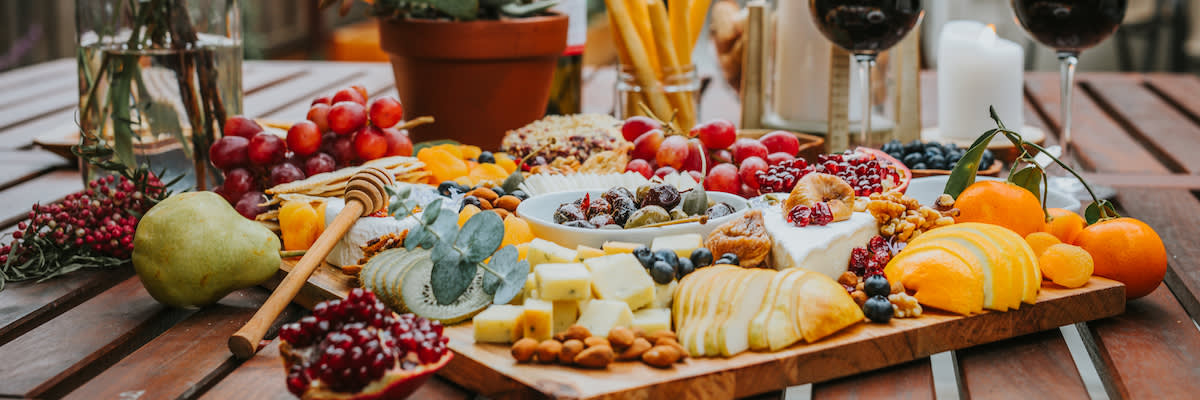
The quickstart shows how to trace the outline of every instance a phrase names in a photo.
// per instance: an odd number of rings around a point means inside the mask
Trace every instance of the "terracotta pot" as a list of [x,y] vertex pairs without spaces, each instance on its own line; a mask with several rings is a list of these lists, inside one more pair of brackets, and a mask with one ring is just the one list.
[[398,92],[408,117],[431,115],[437,122],[416,128],[411,133],[416,141],[440,139],[451,139],[497,150],[505,133],[544,116],[557,57],[565,50],[568,19],[564,14],[553,15],[497,21],[458,22],[416,19],[383,19],[379,25],[381,46],[388,54],[393,67]]

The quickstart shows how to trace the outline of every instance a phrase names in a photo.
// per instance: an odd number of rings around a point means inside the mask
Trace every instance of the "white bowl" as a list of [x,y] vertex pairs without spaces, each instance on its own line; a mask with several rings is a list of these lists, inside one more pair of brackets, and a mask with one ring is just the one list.
[[656,227],[613,230],[570,227],[554,223],[553,213],[561,204],[572,202],[589,193],[593,198],[601,196],[604,190],[575,190],[535,196],[521,202],[515,213],[528,222],[534,235],[572,249],[582,245],[599,248],[607,241],[617,241],[643,244],[649,246],[655,237],[693,233],[697,233],[704,237],[719,225],[738,217],[747,209],[747,201],[740,196],[719,192],[707,192],[711,201],[728,203],[736,210],[730,215],[710,220],[703,224],[695,222]]
[[[943,193],[944,188],[948,179],[947,175],[929,176],[928,177],[916,178],[911,181],[906,192],[907,195],[917,200],[922,204],[927,205],[932,205],[938,196]],[[1061,208],[1078,213],[1081,203],[1073,197],[1065,193],[1050,188],[1047,194],[1046,204],[1047,208]],[[1001,178],[977,176],[976,180],[1004,180]]]

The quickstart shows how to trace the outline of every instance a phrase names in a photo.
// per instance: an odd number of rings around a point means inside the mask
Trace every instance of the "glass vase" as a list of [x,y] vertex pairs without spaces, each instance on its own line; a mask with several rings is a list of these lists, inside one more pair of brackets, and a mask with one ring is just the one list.
[[211,189],[221,183],[221,174],[209,163],[208,146],[220,137],[225,118],[242,112],[242,45],[240,11],[237,0],[76,0],[77,50],[79,98],[80,149],[92,155],[80,163],[85,182],[111,172],[98,166],[98,157],[118,162],[128,167],[145,166],[165,180],[182,176],[169,190]]
[[648,97],[661,93],[670,108],[667,115],[656,115],[659,119],[670,120],[673,116],[679,128],[686,132],[696,124],[699,111],[700,88],[701,84],[699,76],[694,65],[689,65],[674,69],[668,69],[653,87],[645,87],[639,83],[632,66],[620,65],[618,79],[616,83],[617,101],[617,118],[624,119],[637,115],[647,115],[645,109],[651,109]]

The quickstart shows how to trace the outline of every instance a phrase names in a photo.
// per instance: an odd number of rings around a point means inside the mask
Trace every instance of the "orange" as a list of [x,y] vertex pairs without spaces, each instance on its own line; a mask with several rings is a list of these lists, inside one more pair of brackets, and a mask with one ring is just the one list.
[[1077,288],[1085,285],[1093,273],[1094,269],[1094,262],[1090,254],[1082,248],[1073,245],[1060,243],[1049,246],[1039,258],[1039,264],[1043,275],[1056,284],[1069,288]]
[[1167,254],[1161,239],[1153,229],[1141,221],[1131,218],[1123,217],[1099,222],[1084,228],[1076,238],[1076,244],[1088,252],[1094,260],[1094,274],[1119,281],[1125,284],[1127,299],[1135,299],[1149,294],[1155,290],[1163,279],[1167,265]]
[[940,249],[928,248],[912,251],[905,249],[885,267],[884,274],[891,279],[899,280],[908,291],[916,291],[913,295],[922,305],[964,315],[980,312],[983,308],[984,294],[984,284],[982,275],[965,261],[952,253]]
[[956,199],[954,206],[960,210],[960,215],[955,218],[956,222],[979,222],[1002,226],[1015,232],[1022,237],[1043,230],[1045,220],[1041,205],[1034,194],[1023,188],[1007,182],[986,180],[977,182],[966,188]]
[[1045,223],[1044,231],[1048,232],[1056,237],[1063,243],[1074,243],[1075,239],[1083,228],[1087,226],[1085,219],[1079,215],[1071,211],[1059,208],[1050,208],[1047,211],[1050,216],[1050,220]]
[[1026,236],[1025,240],[1034,251],[1036,256],[1040,257],[1046,249],[1053,245],[1064,243],[1056,236],[1046,232],[1035,232]]
[[516,162],[505,153],[495,153],[494,156],[495,160],[495,164],[501,167],[505,170],[507,174],[513,173],[516,169]]

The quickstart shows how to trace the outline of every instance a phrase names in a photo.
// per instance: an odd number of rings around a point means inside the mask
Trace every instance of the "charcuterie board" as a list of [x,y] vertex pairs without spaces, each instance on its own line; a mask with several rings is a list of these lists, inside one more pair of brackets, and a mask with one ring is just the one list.
[[[639,362],[613,363],[604,370],[589,370],[566,366],[515,363],[506,345],[474,343],[472,326],[469,322],[445,328],[456,358],[438,374],[462,386],[492,398],[515,397],[594,398],[742,397],[781,389],[794,385],[824,381],[914,360],[940,352],[980,345],[1070,324],[1119,315],[1125,310],[1125,287],[1120,282],[1093,276],[1086,285],[1076,289],[1067,289],[1044,282],[1036,303],[1010,312],[986,312],[966,317],[930,310],[916,319],[894,319],[887,325],[861,323],[812,344],[799,344],[782,351],[770,353],[746,352],[731,358],[691,358],[668,369],[656,369]],[[344,297],[350,289],[358,286],[356,278],[326,264],[314,273],[295,301],[306,307],[327,299]],[[281,266],[281,272],[288,271],[297,259],[286,259]]]

